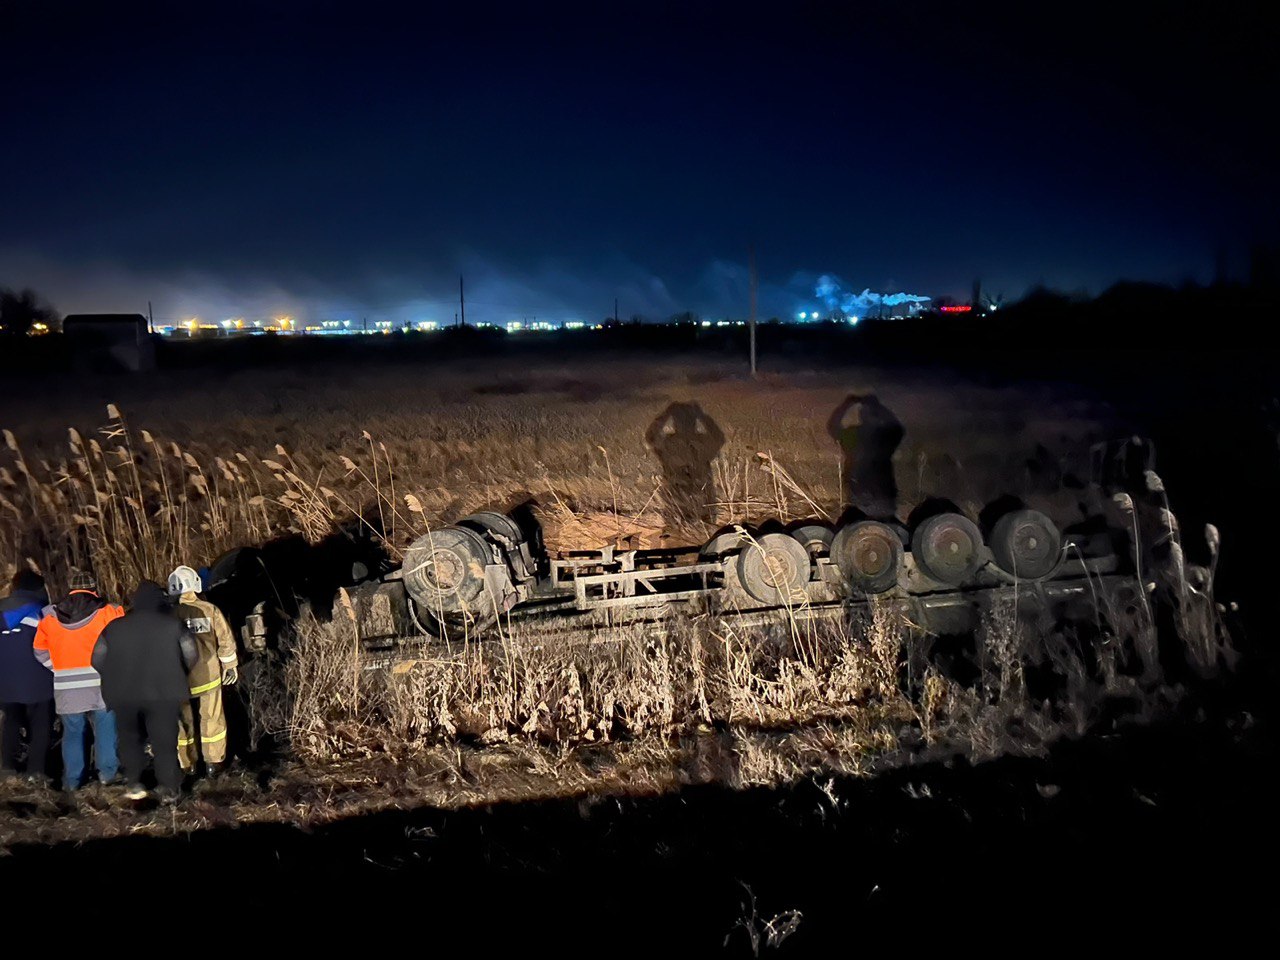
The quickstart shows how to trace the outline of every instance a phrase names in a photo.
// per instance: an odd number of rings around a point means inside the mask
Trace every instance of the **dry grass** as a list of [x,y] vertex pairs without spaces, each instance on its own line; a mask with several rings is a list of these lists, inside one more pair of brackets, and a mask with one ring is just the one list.
[[260,732],[286,739],[298,756],[324,761],[342,756],[462,740],[493,744],[515,739],[565,746],[671,736],[707,728],[771,729],[822,722],[842,723],[888,712],[907,717],[911,712],[896,683],[904,627],[888,614],[874,616],[857,632],[836,621],[782,619],[775,627],[744,629],[726,618],[678,619],[662,623],[578,629],[562,626],[509,628],[492,642],[422,648],[388,670],[366,671],[345,619],[303,621],[278,660],[271,662],[271,680],[254,681],[253,705]]
[[[533,499],[549,543],[564,549],[595,548],[609,543],[637,548],[698,541],[721,524],[758,522],[767,516],[785,521],[807,516],[808,497],[795,506],[778,484],[758,484],[767,496],[753,497],[746,491],[751,473],[772,476],[785,473],[770,455],[756,455],[732,467],[745,484],[742,498],[718,503],[707,493],[714,520],[694,527],[661,515],[658,479],[647,476],[648,496],[636,506],[632,486],[625,496],[604,448],[580,460],[581,478],[552,480],[545,463],[534,464],[542,479],[530,491],[486,484],[481,495],[460,505],[443,484],[432,486],[421,473],[402,478],[387,446],[362,430],[363,448],[327,457],[292,452],[279,443],[267,452],[251,449],[213,453],[185,448],[146,429],[132,430],[115,405],[107,405],[108,421],[92,436],[70,428],[65,453],[60,459],[28,457],[13,431],[4,430],[3,441],[10,465],[0,466],[0,510],[8,514],[0,531],[0,554],[9,576],[19,564],[31,567],[60,587],[71,567],[95,570],[103,588],[112,596],[124,596],[141,578],[162,576],[180,562],[208,562],[230,548],[295,533],[314,543],[343,526],[361,527],[385,544],[393,558],[413,539],[468,512],[494,506],[505,509]],[[428,439],[417,452],[437,463],[445,459]],[[471,451],[466,440],[458,440],[457,449]],[[726,472],[731,467],[723,457],[716,464]],[[561,457],[561,468],[578,457]]]
[[[847,624],[782,618],[773,627],[748,630],[722,619],[693,619],[593,633],[554,628],[508,631],[493,643],[427,651],[391,670],[371,671],[353,641],[349,623],[305,621],[282,654],[247,671],[245,690],[257,730],[283,739],[292,757],[261,781],[244,772],[200,785],[191,799],[172,812],[140,809],[92,791],[74,804],[54,793],[13,781],[0,784],[0,801],[17,815],[2,820],[0,845],[91,836],[163,835],[239,823],[278,822],[315,825],[358,814],[426,805],[447,808],[555,797],[662,794],[695,783],[737,788],[862,775],[915,758],[963,753],[979,759],[1011,752],[1041,754],[1054,739],[1088,729],[1105,700],[1127,678],[1107,673],[1100,652],[1117,649],[1115,661],[1137,656],[1143,640],[1110,623],[1084,647],[1038,643],[1007,607],[990,610],[978,634],[981,679],[964,687],[933,666],[912,665],[923,637],[885,606]],[[1051,703],[1030,697],[1025,670],[1041,666],[1045,649],[1065,692]],[[1140,713],[1173,694],[1161,685],[1132,682],[1120,691],[1137,698]]]
[[[1072,469],[1068,449],[1081,453],[1103,432],[1093,411],[1016,393],[944,384],[882,383],[871,375],[794,375],[752,384],[699,368],[666,370],[660,378],[634,362],[601,366],[587,406],[578,373],[496,371],[491,390],[470,377],[424,379],[415,371],[361,371],[337,388],[286,375],[267,392],[236,374],[184,407],[183,384],[169,384],[162,399],[125,395],[132,421],[165,425],[164,433],[135,428],[111,405],[105,425],[57,435],[48,418],[85,424],[88,413],[55,404],[4,437],[0,470],[0,567],[31,566],[45,572],[56,592],[71,565],[92,567],[109,595],[121,597],[143,576],[161,577],[177,562],[207,562],[226,549],[294,531],[313,541],[353,518],[382,533],[392,555],[422,531],[470,512],[534,500],[551,550],[697,543],[717,525],[840,514],[840,452],[825,432],[826,418],[847,393],[875,390],[907,425],[895,463],[903,513],[926,494],[946,494],[972,510],[1006,492],[1065,520],[1077,506],[1043,474]],[[284,650],[248,669],[243,683],[255,732],[289,744],[294,759],[265,787],[244,778],[208,788],[170,818],[106,806],[91,812],[94,832],[161,832],[256,820],[316,822],[370,810],[425,803],[443,806],[601,792],[657,793],[688,783],[777,784],[807,776],[866,772],[875,762],[921,749],[989,755],[1011,749],[1034,750],[1063,732],[1086,729],[1107,694],[1156,689],[1150,670],[1136,688],[1125,662],[1154,666],[1154,630],[1149,618],[1126,623],[1116,614],[1089,637],[1035,636],[1008,609],[989,610],[979,637],[981,680],[964,687],[914,655],[921,637],[888,607],[846,624],[785,615],[770,629],[709,617],[583,633],[562,627],[507,627],[496,642],[418,649],[396,670],[367,671],[350,620],[303,621]],[[653,418],[671,402],[694,400],[718,423],[726,438],[713,463],[704,520],[670,517],[661,493],[660,467],[643,438]],[[1207,583],[1173,584],[1184,642],[1207,661],[1219,648],[1210,569]],[[1040,704],[1027,691],[1032,667],[1063,679],[1064,703]],[[34,814],[16,828],[24,837],[52,835],[45,819]],[[53,818],[66,815],[55,801],[29,801]],[[180,424],[167,419],[165,408],[190,410]],[[1034,450],[1048,436],[1052,451]]]
[[[87,408],[74,395],[6,400],[4,447],[0,452],[0,574],[20,564],[36,566],[59,587],[68,564],[92,565],[108,590],[118,597],[144,575],[163,576],[177,562],[207,563],[225,549],[296,531],[313,540],[356,514],[383,530],[392,554],[424,530],[480,509],[503,509],[533,499],[551,549],[595,548],[608,543],[645,547],[701,542],[719,525],[839,514],[841,501],[841,453],[826,432],[827,416],[849,392],[877,392],[908,428],[895,460],[903,511],[928,494],[945,493],[973,509],[1003,493],[1021,493],[1056,516],[1076,508],[1027,472],[1038,442],[1050,443],[1053,468],[1066,470],[1098,435],[1103,411],[1014,392],[938,383],[887,382],[870,372],[776,375],[758,383],[743,381],[706,362],[655,370],[634,361],[602,361],[585,378],[582,369],[526,371],[495,360],[484,376],[383,366],[353,372],[338,384],[284,371],[266,385],[247,371],[198,385],[172,373],[147,386],[115,382],[99,407]],[[708,511],[705,519],[672,516],[662,494],[661,467],[644,439],[651,422],[669,403],[697,401],[726,438],[711,466],[712,483],[698,494]]]

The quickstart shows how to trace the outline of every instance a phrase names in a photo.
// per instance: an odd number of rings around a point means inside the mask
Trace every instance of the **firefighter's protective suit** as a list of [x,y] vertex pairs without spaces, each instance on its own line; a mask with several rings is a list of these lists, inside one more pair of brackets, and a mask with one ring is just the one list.
[[[219,765],[225,762],[227,754],[227,727],[222,698],[222,686],[236,683],[238,662],[234,637],[222,613],[212,604],[196,596],[202,585],[199,575],[189,567],[178,567],[169,578],[169,594],[176,598],[176,614],[196,641],[199,654],[196,664],[189,673],[191,699],[184,703],[181,714],[178,744],[179,759],[184,772],[192,773],[201,755],[207,765]],[[199,714],[198,742],[193,706],[194,701]]]

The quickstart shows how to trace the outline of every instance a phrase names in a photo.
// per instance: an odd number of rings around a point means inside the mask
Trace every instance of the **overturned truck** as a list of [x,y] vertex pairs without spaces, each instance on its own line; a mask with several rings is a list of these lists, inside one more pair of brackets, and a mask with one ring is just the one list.
[[999,597],[1054,608],[1102,598],[1127,610],[1141,601],[1141,587],[1113,548],[1107,531],[1064,537],[1045,514],[1022,508],[1004,515],[987,544],[977,524],[959,512],[937,512],[911,529],[896,523],[862,518],[837,529],[815,523],[768,532],[739,527],[722,532],[704,546],[673,549],[576,551],[543,560],[521,527],[504,515],[479,513],[419,538],[406,553],[403,565],[376,594],[403,631],[441,636],[461,632],[482,633],[502,618],[546,615],[583,616],[599,621],[665,617],[681,610],[760,618],[776,612],[798,617],[820,616],[853,603],[886,602],[902,606],[913,621],[952,631]]
[[[1093,479],[1082,502],[1086,519],[1062,529],[1046,514],[1016,502],[980,523],[942,501],[917,510],[909,521],[853,516],[843,523],[728,528],[701,546],[626,551],[613,546],[549,556],[532,515],[519,518],[496,512],[480,512],[419,537],[405,552],[402,563],[353,588],[347,608],[367,649],[393,650],[399,643],[486,637],[518,621],[549,619],[588,627],[635,622],[659,625],[668,617],[710,615],[760,623],[850,616],[875,605],[889,605],[926,635],[963,634],[1001,604],[1026,621],[1046,625],[1073,623],[1110,635],[1155,634],[1158,623],[1186,634],[1198,668],[1212,672],[1230,649],[1212,588],[1218,545],[1217,530],[1206,529],[1205,563],[1189,564],[1148,443],[1130,440],[1093,448]],[[267,646],[271,598],[237,612],[246,646],[252,650]],[[1143,673],[1155,669],[1155,641],[1137,652]]]

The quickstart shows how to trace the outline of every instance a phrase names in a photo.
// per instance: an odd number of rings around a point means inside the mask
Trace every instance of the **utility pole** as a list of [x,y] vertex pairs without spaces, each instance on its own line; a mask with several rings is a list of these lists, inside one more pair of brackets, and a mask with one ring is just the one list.
[[154,325],[152,313],[152,302],[148,300],[148,334],[154,334]]
[[752,245],[749,250],[750,284],[750,308],[749,329],[750,351],[750,369],[753,379],[757,376],[756,314],[757,308],[757,277],[754,250]]
[[465,327],[465,302],[463,282],[463,278],[461,274],[459,280],[460,304],[460,326]]
[[618,300],[615,296],[615,304],[614,317],[615,325],[619,323],[619,317]]

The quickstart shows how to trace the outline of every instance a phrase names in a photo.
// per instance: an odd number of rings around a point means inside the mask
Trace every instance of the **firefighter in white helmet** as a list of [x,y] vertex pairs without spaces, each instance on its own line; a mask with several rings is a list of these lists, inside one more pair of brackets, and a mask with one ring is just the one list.
[[[178,566],[168,578],[168,592],[176,605],[175,612],[196,640],[199,656],[189,675],[191,699],[184,704],[181,712],[178,745],[179,761],[185,773],[193,773],[201,755],[210,771],[225,765],[227,753],[227,727],[222,698],[222,687],[233,685],[238,679],[236,646],[232,632],[220,610],[212,604],[197,597],[203,586],[199,574],[189,566]],[[197,704],[199,716],[198,742],[192,701]]]

